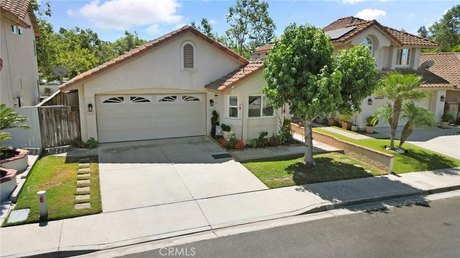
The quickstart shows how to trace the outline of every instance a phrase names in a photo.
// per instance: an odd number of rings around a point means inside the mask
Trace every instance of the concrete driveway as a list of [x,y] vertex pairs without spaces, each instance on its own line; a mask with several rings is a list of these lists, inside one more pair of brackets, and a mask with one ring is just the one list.
[[[455,158],[460,159],[460,128],[452,127],[446,129],[436,128],[415,128],[413,134],[409,137],[408,142],[417,146],[432,150],[451,157]],[[383,127],[381,128],[376,128],[376,131],[383,135],[390,136],[390,127]],[[403,126],[399,126],[397,132],[396,137],[399,139]]]
[[99,147],[101,195],[104,212],[124,210],[149,206],[193,200],[238,193],[264,190],[268,188],[242,165],[231,158],[215,158],[211,155],[227,153],[221,147],[207,137],[190,137],[182,138],[103,144]]

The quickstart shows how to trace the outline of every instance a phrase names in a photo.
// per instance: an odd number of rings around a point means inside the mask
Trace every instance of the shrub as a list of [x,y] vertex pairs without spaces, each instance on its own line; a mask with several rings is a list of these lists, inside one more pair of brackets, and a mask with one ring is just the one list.
[[264,131],[261,131],[259,134],[259,136],[257,140],[258,140],[258,146],[264,147],[263,146],[267,145],[268,141],[265,137],[268,136],[268,132]]
[[238,139],[236,137],[235,133],[230,133],[228,141],[228,146],[230,149],[234,149],[238,141]]
[[287,119],[284,119],[282,124],[280,128],[279,135],[279,140],[281,144],[286,144],[292,142],[293,139],[291,129],[291,120]]
[[98,147],[98,141],[96,140],[92,137],[91,138],[90,137],[86,143],[86,148],[93,149]]
[[369,116],[366,118],[366,122],[368,126],[370,126],[375,127],[379,122],[378,118],[375,116],[371,116],[373,115]]
[[452,122],[454,120],[454,116],[448,113],[444,113],[441,117],[441,120],[445,122]]
[[247,145],[252,148],[254,148],[258,147],[258,139],[252,139],[248,141]]
[[87,142],[82,141],[81,138],[78,138],[72,141],[71,144],[73,147],[80,148],[86,148],[93,149],[98,147],[98,141],[97,141],[93,137],[89,138]]
[[281,144],[281,143],[279,135],[277,135],[274,134],[269,138],[269,142],[270,146],[277,146]]
[[221,126],[221,129],[226,132],[230,132],[231,130],[231,126],[228,125],[223,123]]
[[45,87],[43,91],[45,96],[50,96],[52,92],[51,88],[47,87]]
[[244,142],[240,140],[239,139],[235,145],[235,149],[244,149],[246,146]]

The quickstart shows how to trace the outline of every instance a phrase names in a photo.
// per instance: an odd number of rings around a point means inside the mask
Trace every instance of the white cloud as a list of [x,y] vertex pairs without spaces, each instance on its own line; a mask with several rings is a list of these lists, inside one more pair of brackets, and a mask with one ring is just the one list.
[[381,17],[385,17],[386,16],[386,12],[384,10],[376,9],[367,9],[367,8],[358,12],[355,16],[362,19],[367,20],[372,20],[377,19]]
[[72,10],[68,10],[67,14],[74,17],[78,15],[94,23],[96,27],[104,29],[125,30],[134,26],[145,26],[150,31],[157,31],[160,24],[177,24],[183,22],[183,17],[177,14],[177,9],[180,8],[180,4],[175,0],[110,0],[102,2],[98,0],[95,0],[85,5],[77,11]]
[[342,3],[346,4],[350,4],[352,5],[362,2],[363,2],[367,0],[342,0]]

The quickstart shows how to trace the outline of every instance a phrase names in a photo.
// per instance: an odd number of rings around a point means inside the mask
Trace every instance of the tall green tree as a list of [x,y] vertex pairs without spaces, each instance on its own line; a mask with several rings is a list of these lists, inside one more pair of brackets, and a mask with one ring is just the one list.
[[418,32],[417,30],[419,36],[424,38],[428,38],[429,37],[429,33],[428,29],[424,26],[421,26],[418,30]]
[[460,5],[457,5],[447,11],[439,21],[434,23],[429,29],[430,32],[433,38],[439,45],[438,49],[441,51],[451,51],[452,48],[460,44]]
[[345,114],[353,114],[361,111],[361,104],[363,99],[371,95],[375,90],[378,83],[378,69],[377,71],[375,60],[367,46],[361,44],[355,46],[348,50],[341,50],[335,57],[335,68],[342,73],[341,88],[342,103],[337,106],[340,113]]
[[417,127],[434,127],[435,123],[434,115],[428,109],[421,107],[417,106],[413,101],[407,101],[403,103],[401,119],[406,121],[406,123],[402,130],[401,135],[400,142],[398,148],[401,149],[403,145],[408,138],[413,133],[413,129]]
[[199,25],[198,25],[194,22],[193,21],[191,25],[197,29],[204,34],[213,39],[216,40],[219,38],[216,32],[214,32],[212,25],[208,19],[206,18],[202,18]]
[[419,91],[418,87],[422,82],[421,77],[415,74],[403,74],[393,71],[384,76],[380,81],[379,85],[374,93],[378,96],[385,97],[392,101],[391,110],[391,115],[389,119],[390,127],[390,148],[395,150],[394,143],[396,132],[400,118],[401,114],[402,105],[405,100],[416,100],[424,98],[428,96],[428,93],[420,90]]
[[270,42],[274,37],[274,31],[276,27],[272,19],[269,15],[268,10],[269,6],[267,2],[258,0],[237,0],[235,6],[230,7],[226,18],[227,22],[230,27],[226,32],[225,43],[237,53],[248,58],[255,48]]
[[329,112],[336,110],[337,104],[341,103],[342,99],[340,94],[342,74],[339,70],[333,71],[333,47],[328,36],[322,30],[309,25],[299,26],[292,24],[285,28],[284,33],[280,39],[275,39],[273,48],[268,58],[265,62],[265,70],[264,74],[267,82],[264,92],[271,101],[275,108],[282,107],[285,103],[289,104],[290,112],[304,121],[305,133],[305,148],[304,163],[310,165],[314,165],[312,138],[312,122],[315,117],[323,112]]

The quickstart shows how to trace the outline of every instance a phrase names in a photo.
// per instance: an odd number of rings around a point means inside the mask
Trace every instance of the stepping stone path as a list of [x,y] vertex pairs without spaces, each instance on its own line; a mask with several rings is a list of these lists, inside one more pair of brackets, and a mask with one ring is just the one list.
[[[90,160],[88,159],[80,159],[79,161],[77,175],[77,187],[76,189],[77,193],[75,196],[75,201],[79,201],[75,205],[75,209],[86,209],[91,208],[90,200],[91,196],[87,192],[91,191],[90,190],[90,186],[85,186],[91,183],[90,172],[91,172],[90,165]],[[85,192],[81,194],[77,192]]]

